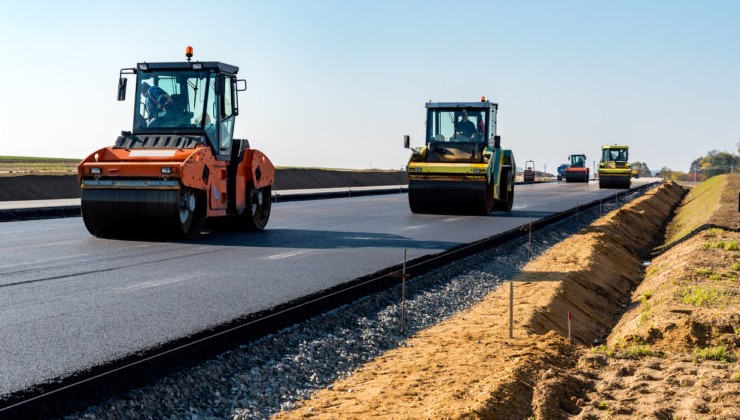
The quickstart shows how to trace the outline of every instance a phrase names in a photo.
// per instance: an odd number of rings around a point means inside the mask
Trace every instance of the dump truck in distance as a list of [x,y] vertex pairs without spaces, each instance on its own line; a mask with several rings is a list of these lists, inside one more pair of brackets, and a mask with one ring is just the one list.
[[100,237],[114,237],[136,230],[165,231],[191,240],[199,235],[207,219],[219,219],[236,228],[260,230],[268,223],[271,207],[271,188],[274,181],[274,166],[261,151],[251,148],[247,139],[233,139],[236,117],[239,113],[237,93],[246,89],[246,81],[237,79],[238,67],[219,62],[191,61],[192,47],[186,49],[187,62],[138,63],[136,67],[122,69],[119,76],[118,101],[126,100],[127,74],[136,75],[133,130],[122,132],[113,145],[95,151],[82,161],[78,168],[78,178],[81,191],[81,210],[84,223],[91,234]]
[[[480,102],[426,102],[426,137],[424,146],[413,148],[407,167],[409,207],[413,213],[464,214],[477,214],[486,215],[495,210],[512,210],[514,195],[514,180],[516,167],[512,150],[501,149],[500,138],[496,133],[498,104],[490,102],[483,97]],[[404,139],[404,148],[411,148],[408,134]]]
[[602,146],[602,154],[598,170],[599,188],[630,188],[632,175],[631,166],[628,161],[629,157],[629,150],[628,146],[611,145]]
[[564,171],[564,177],[567,182],[588,182],[590,174],[590,170],[586,165],[586,156],[583,154],[574,154],[569,156],[569,166]]

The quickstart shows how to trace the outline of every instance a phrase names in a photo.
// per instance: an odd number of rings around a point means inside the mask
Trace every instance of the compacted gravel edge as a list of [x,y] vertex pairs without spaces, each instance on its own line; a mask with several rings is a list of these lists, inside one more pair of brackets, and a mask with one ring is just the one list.
[[[519,272],[530,255],[536,256],[600,217],[600,209],[595,207],[533,233],[531,250],[527,250],[529,239],[524,237],[453,263],[408,281],[406,285],[405,333],[401,333],[401,285],[396,286],[361,299],[222,354],[211,360],[161,379],[153,385],[137,389],[65,418],[143,418],[200,419],[223,418],[243,419],[266,418],[282,410],[287,410],[316,390],[330,386],[337,379],[351,375],[352,371],[390,349],[406,345],[406,337],[434,325],[471,306]],[[620,198],[621,205],[640,196],[643,192],[635,192]],[[603,213],[613,210],[617,205],[612,201],[603,205]]]

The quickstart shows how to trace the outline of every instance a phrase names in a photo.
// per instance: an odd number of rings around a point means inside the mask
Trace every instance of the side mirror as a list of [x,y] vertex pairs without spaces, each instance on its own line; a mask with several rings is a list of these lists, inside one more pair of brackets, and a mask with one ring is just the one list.
[[495,135],[494,138],[494,147],[495,149],[499,149],[501,147],[500,144],[501,138],[499,135]]
[[118,93],[117,100],[120,101],[125,101],[127,82],[127,78],[121,78],[123,77],[119,78],[118,89]]
[[246,91],[247,89],[247,81],[244,79],[238,79],[236,84],[237,88],[237,91]]
[[408,135],[404,135],[404,148],[408,149],[410,146],[410,136]]

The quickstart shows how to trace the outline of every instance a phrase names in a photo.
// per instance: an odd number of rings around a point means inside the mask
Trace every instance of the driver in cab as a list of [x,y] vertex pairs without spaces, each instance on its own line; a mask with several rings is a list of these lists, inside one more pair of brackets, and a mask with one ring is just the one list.
[[463,136],[472,139],[472,137],[477,131],[474,123],[468,119],[467,111],[462,109],[460,122],[459,120],[455,131],[458,136]]

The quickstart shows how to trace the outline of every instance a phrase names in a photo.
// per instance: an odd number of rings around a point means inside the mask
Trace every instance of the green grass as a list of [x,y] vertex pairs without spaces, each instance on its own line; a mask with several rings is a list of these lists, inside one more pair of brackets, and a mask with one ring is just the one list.
[[724,249],[730,251],[737,251],[738,249],[738,244],[736,241],[732,240],[725,244]]
[[609,407],[609,403],[605,401],[601,401],[595,406],[600,410],[607,410]]
[[626,357],[635,359],[648,356],[652,356],[654,354],[652,350],[649,345],[635,344],[627,347],[625,355]]
[[652,291],[647,291],[642,294],[641,294],[639,298],[638,298],[641,303],[644,304],[648,301],[647,300],[651,299],[653,295]]
[[33,162],[38,163],[52,162],[63,163],[79,163],[82,159],[72,158],[61,158],[39,157],[8,156],[0,156],[0,163],[29,163]]
[[715,248],[723,249],[725,246],[725,242],[721,240],[718,240],[714,245]]
[[711,273],[713,274],[709,275],[708,279],[714,281],[718,281],[722,279],[722,275],[718,273]]
[[737,372],[731,376],[730,380],[734,382],[740,382],[740,371]]
[[731,267],[731,269],[736,271],[740,271],[740,263],[733,263]]
[[0,156],[0,172],[18,173],[39,172],[74,172],[81,159],[61,158],[30,157],[14,156]]
[[676,215],[671,222],[668,228],[669,236],[664,246],[668,246],[686,236],[703,225],[708,224],[713,213],[713,209],[717,206],[720,200],[722,187],[727,181],[727,176],[716,176],[692,188],[683,200]]
[[695,357],[702,359],[710,360],[727,361],[726,347],[722,344],[712,347],[705,348],[697,347],[694,348],[693,353]]
[[713,274],[713,270],[709,268],[698,268],[694,270],[696,274],[701,275],[709,275]]
[[592,352],[607,355],[605,356],[610,357],[614,356],[614,351],[605,345],[604,346],[603,344],[596,347],[592,348]]
[[648,268],[646,276],[649,276],[656,273],[660,268],[660,266],[653,265]]
[[707,241],[703,244],[703,248],[706,249],[710,249],[712,247],[712,243],[711,241]]
[[727,303],[731,296],[730,292],[726,289],[722,288],[695,286],[688,286],[684,288],[683,301],[684,303],[695,306],[711,306],[711,305]]

